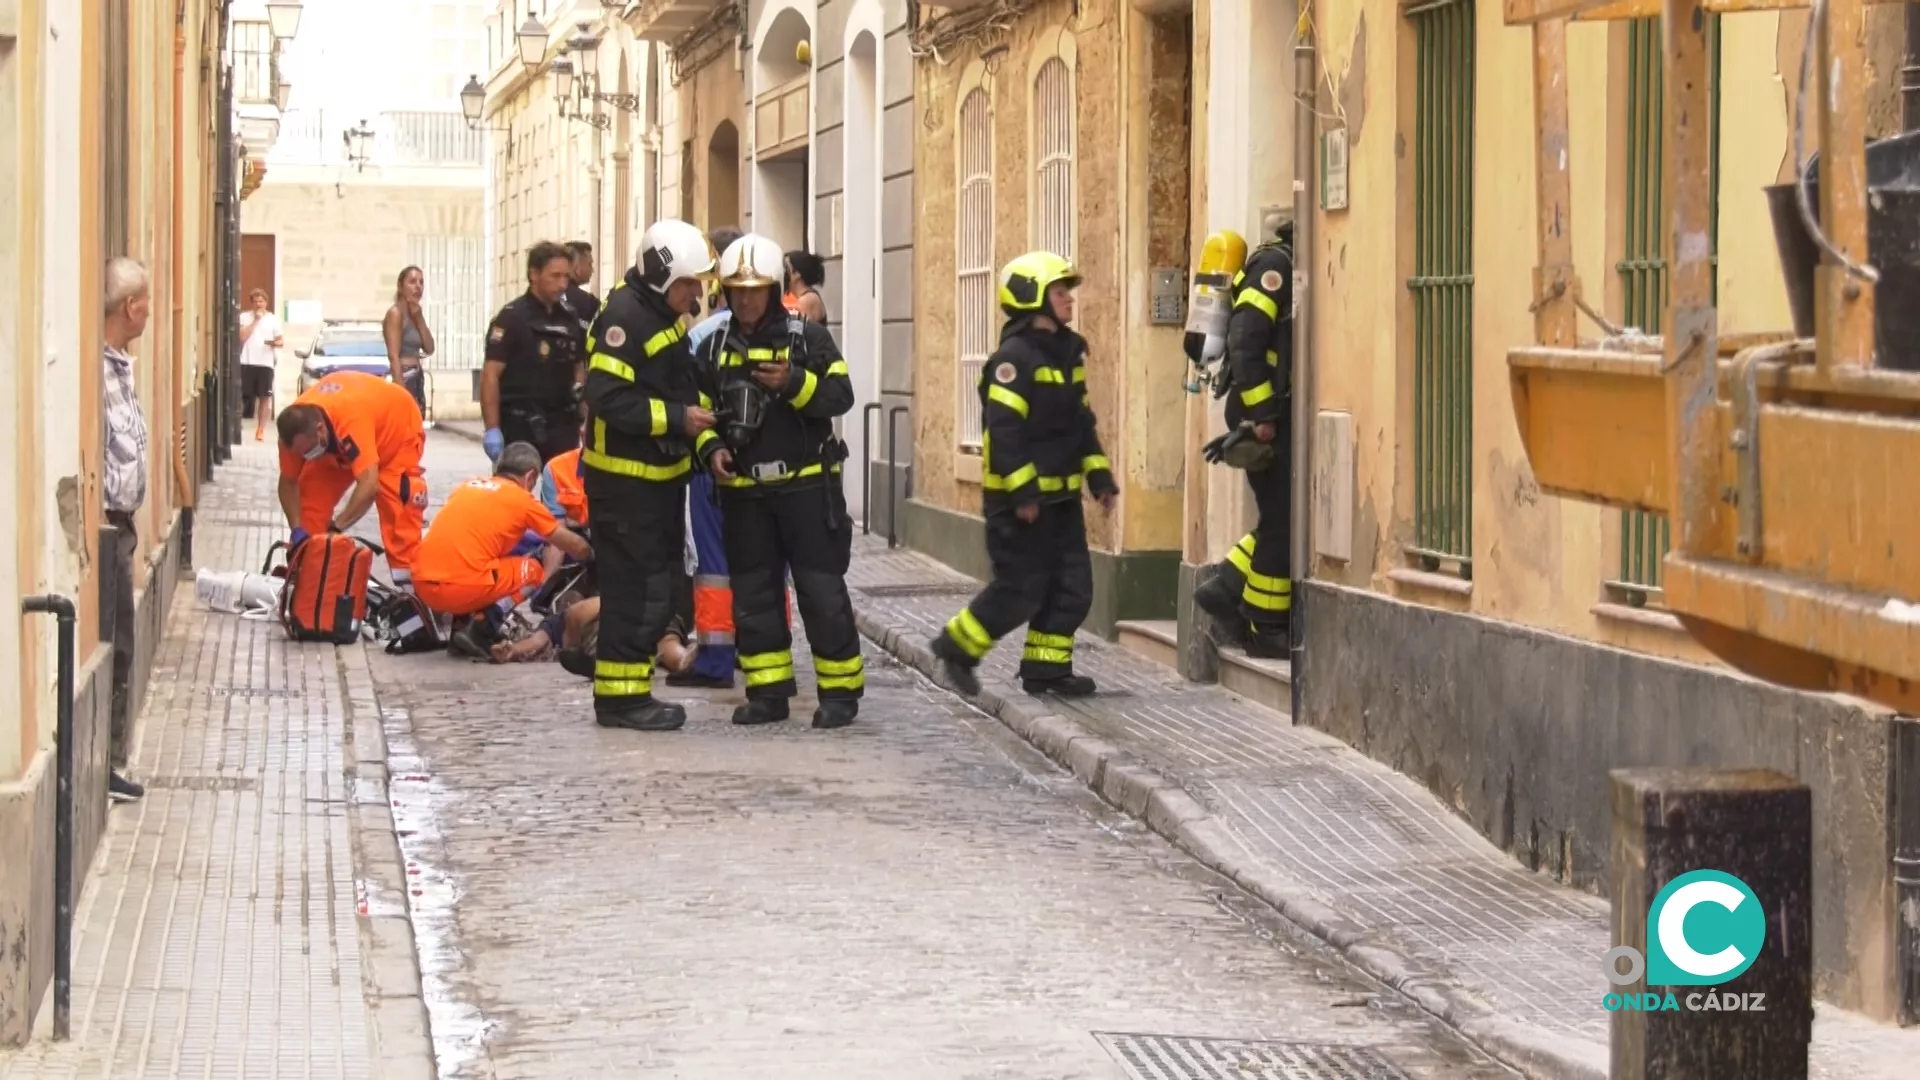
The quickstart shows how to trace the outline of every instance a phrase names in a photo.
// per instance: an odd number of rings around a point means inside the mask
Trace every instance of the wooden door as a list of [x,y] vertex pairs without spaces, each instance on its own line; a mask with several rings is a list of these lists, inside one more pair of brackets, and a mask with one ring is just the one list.
[[270,310],[280,312],[281,300],[276,289],[276,236],[272,234],[244,234],[241,238],[240,277],[240,292],[237,298],[242,310],[250,309],[248,298],[255,288],[264,290],[268,297]]

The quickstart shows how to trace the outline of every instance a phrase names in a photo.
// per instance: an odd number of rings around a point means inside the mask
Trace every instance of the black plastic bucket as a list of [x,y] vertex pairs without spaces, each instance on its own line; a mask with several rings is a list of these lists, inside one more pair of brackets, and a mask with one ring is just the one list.
[[[1920,371],[1920,131],[1878,141],[1867,146],[1869,262],[1881,273],[1876,292],[1876,364],[1885,368]],[[1800,218],[1794,183],[1769,186],[1766,190],[1796,335],[1810,338],[1814,332],[1814,274],[1821,253]],[[1810,162],[1809,192],[1817,220],[1819,216],[1818,154]]]

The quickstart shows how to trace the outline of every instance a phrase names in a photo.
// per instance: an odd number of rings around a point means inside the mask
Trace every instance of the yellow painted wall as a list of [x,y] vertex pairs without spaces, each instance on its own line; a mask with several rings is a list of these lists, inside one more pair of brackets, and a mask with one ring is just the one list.
[[[1498,3],[1480,0],[1477,13],[1473,300],[1473,579],[1470,597],[1431,586],[1402,552],[1413,541],[1413,313],[1406,286],[1413,259],[1414,35],[1392,0],[1333,0],[1315,9],[1323,65],[1342,88],[1363,15],[1369,40],[1362,83],[1366,119],[1350,148],[1350,209],[1321,214],[1312,258],[1319,407],[1353,414],[1356,468],[1353,561],[1319,560],[1316,573],[1328,580],[1642,650],[1696,660],[1706,658],[1681,631],[1607,608],[1602,582],[1620,575],[1620,513],[1543,495],[1534,483],[1515,425],[1505,351],[1532,339],[1532,273],[1536,259],[1531,31],[1504,26]],[[1720,256],[1723,331],[1781,329],[1790,323],[1761,186],[1774,182],[1789,145],[1787,99],[1776,71],[1780,17],[1753,13],[1724,23]],[[1626,57],[1624,26],[1577,24],[1568,32],[1575,259],[1588,301],[1620,317],[1615,265],[1620,253]],[[1323,81],[1317,104],[1324,129],[1336,98]],[[1336,100],[1351,112],[1354,91],[1345,89]],[[1583,319],[1582,336],[1600,333]]]

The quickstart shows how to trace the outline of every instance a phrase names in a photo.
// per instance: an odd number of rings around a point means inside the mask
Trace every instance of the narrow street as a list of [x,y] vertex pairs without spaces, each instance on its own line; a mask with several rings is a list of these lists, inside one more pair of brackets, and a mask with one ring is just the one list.
[[[1508,1075],[1432,1020],[1094,796],[993,719],[976,712],[868,645],[869,689],[860,724],[842,734],[812,732],[803,720],[765,729],[736,729],[726,719],[741,692],[667,693],[689,707],[688,728],[667,736],[603,730],[590,723],[590,687],[549,664],[494,669],[437,655],[371,658],[389,749],[396,822],[416,890],[411,903],[442,1078],[643,1075],[698,1077],[1122,1077],[1118,1055],[1195,1062],[1153,1036],[1287,1040],[1296,1076],[1376,1076],[1491,1077]],[[436,482],[486,466],[477,446],[436,435],[428,467]]]

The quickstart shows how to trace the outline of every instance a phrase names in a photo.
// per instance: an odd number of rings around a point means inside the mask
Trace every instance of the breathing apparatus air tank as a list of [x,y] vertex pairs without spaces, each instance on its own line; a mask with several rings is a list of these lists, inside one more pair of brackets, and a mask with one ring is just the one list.
[[1188,393],[1199,393],[1215,378],[1214,367],[1225,355],[1227,334],[1233,305],[1232,282],[1244,265],[1248,249],[1244,238],[1229,229],[1210,234],[1204,244],[1199,265],[1194,273],[1184,347],[1190,366],[1185,388]]

